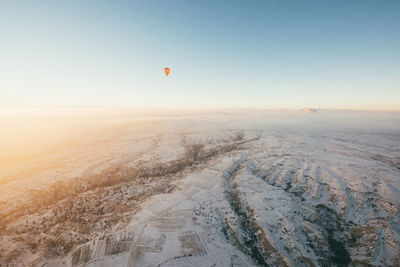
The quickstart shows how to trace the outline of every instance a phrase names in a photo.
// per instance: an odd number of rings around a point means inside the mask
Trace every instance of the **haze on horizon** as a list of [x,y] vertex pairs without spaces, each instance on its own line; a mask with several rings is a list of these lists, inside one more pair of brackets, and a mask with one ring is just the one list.
[[[308,107],[339,109],[385,110],[400,110],[400,15],[400,1],[255,1],[250,3],[243,1],[137,1],[133,2],[119,1],[56,1],[1,1],[0,9],[0,107],[89,106],[143,108],[225,108],[229,107],[266,108],[287,108],[292,109]],[[163,67],[171,67],[170,77],[164,76]]]

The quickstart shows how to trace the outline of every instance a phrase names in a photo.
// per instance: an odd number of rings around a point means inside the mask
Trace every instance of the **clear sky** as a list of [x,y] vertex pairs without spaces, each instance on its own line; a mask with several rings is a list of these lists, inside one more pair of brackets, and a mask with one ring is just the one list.
[[[400,1],[266,1],[221,1],[164,0],[160,1],[0,1],[0,106],[89,106],[157,108],[215,108],[238,107],[274,108],[297,108],[301,107],[400,110]],[[172,69],[169,77],[163,76],[163,69],[166,65]]]

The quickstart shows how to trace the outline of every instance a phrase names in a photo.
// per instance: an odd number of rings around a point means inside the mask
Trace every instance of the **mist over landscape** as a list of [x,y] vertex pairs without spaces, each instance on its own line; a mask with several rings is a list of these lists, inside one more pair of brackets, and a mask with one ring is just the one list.
[[1,130],[0,187],[0,258],[3,266],[229,266],[277,265],[281,266],[336,265],[395,265],[399,263],[400,127],[400,113],[321,110],[258,110],[254,109],[195,111],[151,111],[100,109],[61,109],[18,112],[4,109],[0,120],[10,126]]

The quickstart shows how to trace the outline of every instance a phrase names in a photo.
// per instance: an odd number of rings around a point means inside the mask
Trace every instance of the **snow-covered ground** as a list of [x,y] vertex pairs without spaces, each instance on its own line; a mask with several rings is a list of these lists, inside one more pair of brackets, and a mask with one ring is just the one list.
[[89,126],[81,121],[73,127],[86,130],[60,137],[54,145],[42,142],[39,148],[26,149],[19,156],[8,142],[2,144],[9,149],[0,159],[0,266],[276,266],[368,266],[395,266],[400,264],[400,115],[396,113],[321,111],[308,109],[303,111],[228,110],[213,112],[135,116],[129,113],[90,117]]

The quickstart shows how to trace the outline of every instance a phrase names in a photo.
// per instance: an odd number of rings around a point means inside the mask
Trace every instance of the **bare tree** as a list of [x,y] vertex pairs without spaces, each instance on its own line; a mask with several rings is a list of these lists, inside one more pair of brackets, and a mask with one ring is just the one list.
[[237,132],[236,132],[234,137],[233,138],[234,141],[239,141],[243,140],[245,135],[243,131],[239,131]]
[[186,145],[186,150],[185,155],[186,153],[186,158],[193,162],[199,160],[204,152],[204,144],[198,143],[196,144],[190,144]]

